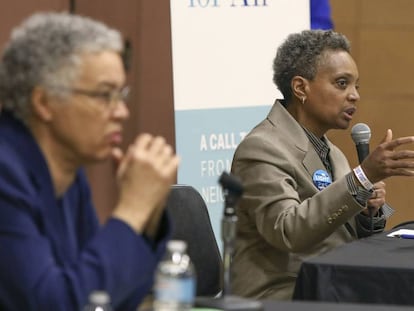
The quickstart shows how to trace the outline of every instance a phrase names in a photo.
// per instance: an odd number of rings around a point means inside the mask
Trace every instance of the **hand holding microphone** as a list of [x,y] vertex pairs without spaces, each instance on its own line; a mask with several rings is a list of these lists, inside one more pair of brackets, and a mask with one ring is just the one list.
[[[360,166],[354,170],[358,179],[363,186],[371,185],[374,190],[372,197],[368,200],[368,205],[378,210],[381,207],[387,207],[389,216],[394,211],[385,202],[385,183],[381,180],[393,176],[414,176],[414,151],[409,149],[403,150],[397,150],[398,147],[409,144],[414,143],[414,136],[403,137],[392,140],[392,131],[388,129],[386,135],[378,147],[377,146],[371,154],[369,151],[369,141],[371,136],[371,132],[368,126],[362,123],[358,123],[351,129],[351,135],[356,145]],[[358,178],[358,172],[362,174],[362,178]],[[369,211],[372,213],[376,211]]]
[[[360,165],[369,154],[369,143],[371,136],[371,131],[367,124],[362,123],[358,123],[353,126],[351,132],[351,136],[356,146],[358,158]],[[381,181],[373,184],[373,193],[372,197],[368,200],[367,204],[369,209],[362,212],[371,217],[378,212],[378,211],[385,203],[385,183]]]

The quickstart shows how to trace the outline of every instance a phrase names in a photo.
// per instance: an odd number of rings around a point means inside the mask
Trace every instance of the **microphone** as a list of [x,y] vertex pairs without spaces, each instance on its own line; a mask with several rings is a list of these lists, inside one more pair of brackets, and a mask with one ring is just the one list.
[[231,290],[230,286],[231,280],[231,261],[234,250],[234,244],[236,237],[236,230],[238,218],[236,214],[236,208],[237,202],[243,193],[243,186],[240,180],[235,176],[224,171],[220,177],[219,182],[222,187],[225,200],[224,209],[224,213],[221,225],[221,232],[223,244],[223,286],[222,295],[226,296],[231,294]]
[[196,297],[195,305],[198,307],[205,307],[233,311],[231,310],[258,311],[263,310],[262,302],[237,296],[231,294],[231,263],[234,251],[236,236],[237,223],[238,219],[235,209],[238,201],[241,197],[244,191],[243,185],[240,179],[237,177],[224,171],[220,177],[219,182],[223,190],[223,194],[225,199],[224,210],[221,226],[221,235],[223,243],[223,251],[222,260],[223,264],[222,269],[222,291],[220,297]]
[[220,185],[226,190],[235,194],[238,196],[241,196],[243,192],[244,191],[243,186],[239,178],[224,171],[220,177],[219,180]]
[[363,163],[361,162],[368,156],[369,152],[369,141],[371,137],[371,131],[368,125],[367,125],[363,123],[356,123],[352,128],[351,132],[351,136],[356,146],[358,157],[359,163]]
[[243,186],[239,178],[224,171],[221,175],[219,179],[219,183],[222,187],[225,200],[225,206],[224,211],[225,215],[231,215],[235,213],[234,209],[237,202],[242,195],[244,190]]
[[[371,137],[371,131],[368,125],[361,123],[357,123],[352,127],[351,132],[351,136],[356,146],[358,157],[360,165],[364,159],[368,156],[369,152],[369,141]],[[388,217],[392,215],[395,210],[386,203],[384,203],[381,208],[382,208],[383,212],[389,215]],[[371,236],[373,233],[373,215],[371,210],[370,212],[370,230]]]

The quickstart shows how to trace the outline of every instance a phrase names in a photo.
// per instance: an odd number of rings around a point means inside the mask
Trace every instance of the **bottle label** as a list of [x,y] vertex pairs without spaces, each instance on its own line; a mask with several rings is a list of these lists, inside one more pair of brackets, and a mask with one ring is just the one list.
[[193,303],[194,298],[195,294],[195,284],[194,279],[190,278],[178,278],[180,279],[164,277],[159,279],[156,286],[155,291],[155,299],[159,301],[170,301],[186,303]]

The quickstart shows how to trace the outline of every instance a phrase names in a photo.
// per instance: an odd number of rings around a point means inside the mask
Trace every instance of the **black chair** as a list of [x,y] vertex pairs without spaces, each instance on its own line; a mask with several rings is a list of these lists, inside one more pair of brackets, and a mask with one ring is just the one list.
[[192,261],[195,268],[197,280],[197,287],[196,296],[215,296],[221,292],[221,275],[222,259],[217,244],[211,224],[206,204],[197,190],[191,186],[187,185],[173,185],[167,201],[167,210],[172,219],[173,225],[173,233],[172,238],[186,241],[188,246],[187,251]]

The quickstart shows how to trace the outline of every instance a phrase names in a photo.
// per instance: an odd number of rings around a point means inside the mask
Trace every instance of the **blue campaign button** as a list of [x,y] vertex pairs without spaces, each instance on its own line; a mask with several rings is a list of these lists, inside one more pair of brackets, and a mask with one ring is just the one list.
[[330,176],[327,171],[323,170],[318,170],[313,173],[313,177],[312,177],[314,185],[320,190],[322,190],[328,186],[332,183],[332,180]]

